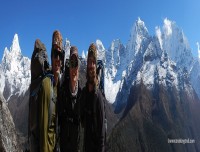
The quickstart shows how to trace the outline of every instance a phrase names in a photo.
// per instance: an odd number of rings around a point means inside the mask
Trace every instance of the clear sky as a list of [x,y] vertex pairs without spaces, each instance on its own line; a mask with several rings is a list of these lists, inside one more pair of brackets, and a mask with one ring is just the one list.
[[182,28],[187,38],[195,56],[197,56],[197,49],[196,42],[200,42],[200,0],[164,0],[166,1],[158,0],[56,0],[58,1],[52,0],[6,0],[1,2],[0,7],[0,60],[2,59],[2,55],[5,47],[10,47],[15,33],[18,33],[22,54],[25,56],[31,57],[32,52],[35,39],[38,38],[45,44],[50,53],[52,33],[56,29],[60,30],[64,39],[69,39],[72,45],[77,45],[80,55],[83,50],[87,50],[90,43],[96,41],[96,39],[100,39],[103,43],[105,48],[109,47],[113,39],[120,39],[125,46],[129,38],[131,28],[138,17],[145,22],[146,27],[151,35],[155,35],[155,27],[158,26],[162,27],[164,18],[168,17],[168,19],[176,22],[178,26]]

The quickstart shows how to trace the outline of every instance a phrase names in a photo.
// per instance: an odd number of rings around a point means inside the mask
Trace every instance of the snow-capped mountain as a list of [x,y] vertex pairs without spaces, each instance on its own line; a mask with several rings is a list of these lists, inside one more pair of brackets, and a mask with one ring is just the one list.
[[[113,129],[108,141],[108,151],[132,151],[133,149],[140,152],[145,151],[187,151],[187,148],[194,152],[199,151],[200,145],[199,143],[192,144],[188,147],[183,145],[173,144],[174,145],[165,142],[170,139],[176,139],[182,137],[188,137],[192,139],[198,140],[200,136],[199,131],[199,115],[200,101],[197,95],[200,90],[200,85],[198,85],[200,80],[200,61],[193,59],[188,43],[182,31],[177,27],[175,23],[165,19],[164,22],[163,30],[156,28],[156,36],[150,36],[144,23],[139,18],[132,29],[130,38],[124,52],[128,52],[125,59],[129,61],[124,69],[125,76],[120,75],[121,86],[119,87],[114,104],[115,108],[115,113],[121,114],[120,120]],[[113,53],[112,48],[107,55],[111,63],[107,70],[108,71],[112,71],[114,62],[116,65],[119,61],[118,53],[116,50],[114,55],[108,55]],[[110,84],[110,88],[114,87],[115,82],[114,79],[109,79],[114,82]],[[106,82],[104,86],[108,87]],[[109,73],[111,76],[112,72]]]
[[[104,60],[105,66],[105,90],[106,96],[109,102],[112,103],[119,101],[126,102],[126,97],[128,96],[131,85],[132,85],[142,79],[149,88],[153,87],[155,77],[153,74],[157,70],[159,74],[159,81],[166,85],[165,79],[171,75],[174,77],[173,85],[178,85],[177,72],[181,73],[183,70],[190,76],[192,85],[200,98],[200,87],[195,83],[198,79],[198,75],[195,71],[199,71],[197,63],[192,56],[191,50],[186,37],[181,29],[177,26],[175,22],[165,19],[164,24],[162,28],[156,27],[155,36],[150,36],[144,22],[138,17],[131,30],[129,40],[125,46],[121,43],[120,39],[113,40],[109,48],[107,50],[99,39],[95,41],[98,51],[98,59]],[[30,84],[30,59],[22,56],[17,34],[14,37],[11,49],[5,48],[2,62],[0,65],[0,70],[3,74],[0,75],[1,82],[0,87],[0,91],[4,93],[5,98],[9,100],[10,95],[17,94],[21,94],[28,89],[28,84]],[[69,58],[70,42],[67,38],[64,44],[65,58]],[[87,51],[82,53],[83,58],[87,57]],[[175,67],[182,70],[175,71],[170,67]],[[164,62],[162,58],[167,58],[168,62]]]
[[[194,58],[192,55],[192,52],[187,39],[184,34],[182,29],[179,28],[176,24],[176,23],[167,19],[164,20],[164,26],[163,24],[162,31],[160,28],[156,27],[156,36],[158,37],[161,48],[163,50],[167,52],[170,59],[175,62],[176,66],[182,70],[189,78],[188,78],[191,84],[200,99],[200,85],[198,85],[200,72],[200,67],[199,60]],[[199,51],[198,42],[197,44],[198,49]]]
[[140,44],[144,44],[148,43],[149,34],[144,22],[139,18],[137,19],[131,30],[131,32],[130,37],[126,48],[129,53],[128,54],[128,58],[130,62],[133,60],[134,56],[135,56],[140,53],[144,50],[142,45]]
[[[196,83],[199,79],[197,73],[200,73],[199,64],[196,63],[192,55],[187,39],[184,34],[182,30],[176,25],[176,23],[167,19],[164,20],[164,24],[162,28],[156,27],[155,36],[150,36],[144,22],[139,18],[132,27],[130,37],[125,48],[121,43],[119,39],[112,42],[110,48],[105,51],[106,60],[105,79],[105,89],[106,97],[110,103],[115,103],[115,105],[125,105],[130,91],[131,86],[138,83],[142,80],[145,85],[150,89],[154,88],[155,81],[157,81],[161,84],[168,87],[173,86],[180,90],[180,86],[187,88],[189,92],[194,88],[196,92],[200,98],[200,86]],[[189,83],[185,84],[186,78]],[[184,79],[184,82],[181,80]]]
[[165,20],[164,18],[164,24],[162,30],[160,28],[156,27],[156,34],[159,40],[160,44],[162,50],[166,50],[170,58],[177,63],[177,65],[183,68],[186,67],[189,72],[193,61],[193,59],[191,49],[189,46],[189,45],[188,41],[183,32],[183,30],[178,27],[175,22],[171,21],[166,18]]
[[18,96],[25,93],[28,90],[30,82],[31,75],[30,72],[30,60],[28,57],[24,57],[21,52],[21,49],[19,43],[18,35],[16,34],[15,33],[14,38],[11,46],[9,50],[7,47],[5,48],[2,60],[0,71],[1,75],[0,80],[1,83],[0,90],[4,95],[4,96],[8,102],[9,98],[13,95],[17,95]]
[[[116,98],[117,93],[118,93],[122,83],[123,83],[123,77],[124,77],[126,73],[126,69],[125,65],[127,65],[126,61],[126,55],[125,48],[119,39],[115,40],[113,40],[110,47],[106,52],[106,59],[105,78],[105,86],[106,98],[107,98],[109,102],[114,103]],[[108,92],[110,93],[107,93]]]

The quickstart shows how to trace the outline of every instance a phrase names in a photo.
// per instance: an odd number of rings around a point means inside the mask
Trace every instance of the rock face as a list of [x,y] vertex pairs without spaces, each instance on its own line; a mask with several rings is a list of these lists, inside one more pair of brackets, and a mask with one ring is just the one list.
[[28,127],[28,121],[29,99],[29,88],[24,95],[18,96],[13,95],[10,99],[8,103],[8,107],[13,118],[13,119],[16,129],[18,136],[19,144],[23,146],[21,147],[27,147]]
[[13,120],[9,110],[6,104],[4,97],[0,94],[0,127],[0,151],[3,152],[18,152],[22,151],[19,146],[17,139],[17,136],[14,123],[13,124]]

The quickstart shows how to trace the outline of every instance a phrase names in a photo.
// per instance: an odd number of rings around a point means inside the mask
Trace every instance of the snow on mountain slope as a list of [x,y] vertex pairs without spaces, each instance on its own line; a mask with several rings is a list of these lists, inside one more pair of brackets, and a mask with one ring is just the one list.
[[157,27],[156,30],[156,34],[159,40],[161,48],[167,52],[169,56],[173,61],[177,63],[177,65],[183,68],[185,67],[189,71],[190,71],[192,64],[193,59],[191,49],[189,45],[188,41],[183,32],[183,30],[178,27],[175,22],[171,21],[166,18],[165,20],[164,18],[164,24],[162,28],[163,29],[161,29]]
[[[118,71],[121,71],[117,78],[118,80],[118,91],[116,95],[114,96],[115,98],[115,105],[116,103],[120,105],[124,104],[127,100],[128,95],[130,90],[131,85],[136,76],[135,72],[139,70],[142,65],[143,59],[143,54],[144,52],[147,48],[150,42],[150,37],[148,33],[148,31],[143,21],[139,18],[138,19],[133,26],[131,30],[131,34],[128,42],[126,46],[122,50],[120,55],[120,59],[121,66]],[[116,62],[119,60],[115,57]]]
[[199,43],[197,42],[198,56],[199,57],[194,60],[194,63],[191,69],[190,75],[191,83],[197,94],[200,99],[200,83],[196,83],[199,82],[200,82],[200,52]]
[[200,47],[199,42],[195,43],[197,44],[198,56],[199,60],[200,58]]
[[[165,18],[164,23],[162,30],[159,28],[156,29],[156,34],[159,40],[161,46],[163,50],[165,50],[168,54],[170,59],[176,63],[177,67],[182,69],[189,76],[190,82],[195,90],[199,98],[200,98],[200,84],[199,86],[197,82],[199,82],[200,78],[199,79],[200,71],[200,65],[199,61],[192,56],[192,52],[186,37],[185,36],[182,29],[179,28],[176,24],[176,23]],[[199,46],[197,42],[198,52],[199,54]]]
[[0,78],[0,82],[1,80],[0,87],[0,91],[3,95],[3,91],[5,86],[5,75],[3,73],[2,67],[0,63],[0,73],[1,71]]
[[[106,68],[105,77],[106,75],[105,83],[106,89],[105,87],[106,98],[107,98],[109,102],[113,103],[114,102],[120,102],[120,104],[126,102],[132,82],[136,79],[136,77],[138,70],[142,67],[143,59],[143,54],[145,60],[151,60],[150,58],[154,57],[161,54],[161,51],[159,52],[154,51],[154,48],[147,48],[150,46],[156,45],[157,48],[159,44],[158,42],[154,44],[155,43],[150,41],[153,39],[149,36],[148,31],[143,21],[139,18],[138,19],[135,23],[132,28],[130,37],[126,47],[124,47],[120,40],[114,40],[111,44],[110,48],[106,51]],[[144,56],[144,54],[146,50],[146,54]]]
[[113,40],[110,47],[106,52],[106,59],[105,78],[105,93],[107,100],[111,103],[113,103],[115,101],[117,93],[118,93],[123,83],[123,79],[126,74],[126,66],[127,64],[125,59],[126,55],[125,48],[119,39],[115,40]]
[[148,39],[149,36],[148,31],[146,27],[144,22],[139,18],[137,19],[131,30],[131,32],[130,36],[127,46],[127,50],[129,53],[128,52],[129,61],[131,61],[134,56],[135,56],[142,51],[141,44]]
[[71,46],[70,42],[67,38],[64,43],[65,59],[69,59],[70,54],[70,50]]
[[97,55],[98,59],[103,61],[105,64],[105,49],[103,43],[102,44],[101,40],[97,39],[95,45],[96,43],[97,49]]
[[86,58],[86,56],[84,51],[83,49],[81,57],[84,59]]
[[15,33],[14,38],[12,44],[10,48],[11,49],[5,48],[0,69],[2,74],[1,75],[0,79],[1,83],[0,91],[3,93],[7,101],[10,97],[12,95],[20,95],[24,93],[28,90],[29,87],[31,74],[30,73],[30,59],[26,57],[23,57],[21,53],[21,49],[19,45],[18,35],[16,34]]
[[200,59],[196,59],[194,62],[194,63],[191,70],[190,75],[191,83],[197,94],[200,99],[200,82],[199,84],[200,80]]
[[[142,59],[138,59],[139,55],[143,53],[143,63],[137,74],[136,80],[143,78],[143,83],[150,87],[154,84],[155,78],[153,74],[156,70],[158,72],[159,80],[162,85],[167,86],[170,84],[176,88],[180,89],[180,85],[183,86],[185,85],[180,83],[181,78],[186,80],[190,82],[187,85],[189,91],[193,86],[195,90],[200,96],[200,86],[197,87],[197,84],[195,84],[198,80],[198,74],[200,71],[197,67],[200,67],[200,63],[195,69],[194,59],[191,52],[191,48],[189,46],[187,39],[184,34],[182,30],[177,26],[175,22],[165,19],[164,22],[163,28],[156,27],[156,32],[153,42],[152,39],[147,33],[149,32],[147,30],[143,30],[143,34],[142,32],[131,32],[131,37],[133,39],[129,40],[126,50],[127,49],[133,49],[136,43],[139,47],[135,47],[136,49],[139,48],[142,50],[140,51],[135,50],[133,59],[135,65]],[[148,61],[148,59],[152,60],[154,56],[159,56],[158,61],[154,60],[154,61]],[[143,24],[138,24],[136,20],[136,25],[145,25]],[[139,37],[139,40],[135,39],[135,37]],[[191,73],[195,73],[194,76],[189,76],[193,74]],[[146,49],[145,45],[148,45],[148,48]],[[138,51],[141,53],[137,55]],[[128,71],[127,73],[133,73]],[[133,83],[135,82],[133,77]],[[137,28],[132,27],[136,30]],[[132,34],[133,33],[137,33],[139,34]],[[141,29],[146,29],[145,27]],[[132,36],[133,35],[138,35],[136,36]],[[138,62],[134,61],[138,60]],[[139,22],[142,23],[142,21]]]

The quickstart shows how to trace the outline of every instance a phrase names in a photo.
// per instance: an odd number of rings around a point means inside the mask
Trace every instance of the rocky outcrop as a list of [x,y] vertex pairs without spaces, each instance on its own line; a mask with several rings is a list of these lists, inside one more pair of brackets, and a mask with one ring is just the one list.
[[10,97],[10,99],[8,103],[8,107],[12,116],[14,124],[15,124],[16,131],[18,136],[18,143],[23,147],[27,147],[28,139],[28,123],[29,103],[29,90],[27,90],[27,91],[24,95],[18,96],[14,95]]
[[13,120],[9,110],[7,106],[4,98],[2,94],[0,94],[0,151],[3,152],[18,152],[22,151],[19,146],[17,139],[17,136],[14,123],[13,124]]

